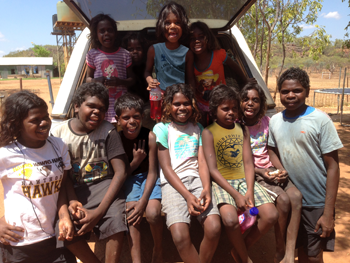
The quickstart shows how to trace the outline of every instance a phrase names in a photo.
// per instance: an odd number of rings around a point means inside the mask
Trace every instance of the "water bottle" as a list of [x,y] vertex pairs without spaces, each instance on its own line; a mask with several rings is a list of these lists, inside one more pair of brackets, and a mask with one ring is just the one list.
[[[161,118],[162,111],[161,108],[162,94],[159,85],[157,85],[157,88],[153,89],[151,89],[150,94],[150,98],[149,96],[150,102],[150,115],[151,119],[156,119],[160,120]],[[154,78],[153,82],[158,83],[158,80]]]
[[255,223],[257,216],[259,212],[258,208],[254,207],[253,207],[248,210],[243,211],[245,212],[238,211],[238,216],[241,232],[242,234]]

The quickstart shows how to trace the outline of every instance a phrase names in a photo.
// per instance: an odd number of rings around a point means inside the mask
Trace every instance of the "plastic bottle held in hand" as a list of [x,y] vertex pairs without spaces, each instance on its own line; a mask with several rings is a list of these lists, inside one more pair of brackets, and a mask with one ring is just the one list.
[[255,223],[257,216],[259,212],[258,208],[254,207],[253,207],[248,210],[243,211],[245,212],[238,211],[238,216],[241,232],[242,234]]
[[[153,89],[151,89],[150,94],[150,98],[149,96],[150,102],[150,116],[152,119],[156,119],[160,120],[162,112],[161,109],[161,104],[162,94],[160,88],[158,84],[157,88]],[[158,83],[158,79],[154,79],[153,82]]]

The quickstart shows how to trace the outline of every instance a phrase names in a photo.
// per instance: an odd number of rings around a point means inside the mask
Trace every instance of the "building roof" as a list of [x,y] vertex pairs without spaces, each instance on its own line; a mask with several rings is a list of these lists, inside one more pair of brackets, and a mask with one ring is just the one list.
[[29,65],[33,65],[37,66],[42,65],[52,65],[53,63],[53,58],[51,57],[0,57],[0,66],[7,66],[14,65],[12,66]]

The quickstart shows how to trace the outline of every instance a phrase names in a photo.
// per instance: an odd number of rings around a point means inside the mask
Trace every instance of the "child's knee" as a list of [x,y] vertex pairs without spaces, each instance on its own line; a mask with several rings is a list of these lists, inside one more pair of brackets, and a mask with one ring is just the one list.
[[191,245],[191,241],[189,233],[189,231],[184,231],[174,230],[176,231],[171,231],[173,241],[176,247],[179,249],[186,246]]
[[225,227],[228,228],[236,229],[239,228],[239,224],[238,217],[222,217],[222,220]]
[[266,212],[264,213],[259,213],[260,217],[260,220],[264,220],[266,224],[274,225],[277,221],[279,217],[279,214],[277,210],[274,206],[269,206],[269,209],[264,211]]
[[291,203],[293,206],[297,206],[298,209],[301,209],[302,201],[302,195],[300,191],[295,187],[293,187],[288,193]]
[[158,207],[150,206],[152,207],[147,207],[146,212],[146,219],[150,225],[158,224],[161,219],[161,211]]
[[216,221],[216,215],[215,218],[210,218],[210,217],[205,220],[211,219],[209,220],[211,221],[205,222],[206,224],[204,228],[205,230],[205,234],[210,238],[219,238],[221,234],[221,223],[219,217]]
[[279,211],[281,211],[283,213],[289,213],[290,209],[291,201],[289,197],[286,193],[283,193],[279,195],[276,202],[276,207],[278,207]]

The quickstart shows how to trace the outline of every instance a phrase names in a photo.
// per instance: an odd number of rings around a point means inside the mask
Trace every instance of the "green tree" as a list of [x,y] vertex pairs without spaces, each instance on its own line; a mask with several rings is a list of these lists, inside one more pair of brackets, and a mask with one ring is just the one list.
[[44,47],[40,45],[35,45],[37,44],[32,43],[34,47],[32,49],[34,53],[34,56],[37,57],[49,57],[51,53],[50,52],[49,50],[48,50]]

